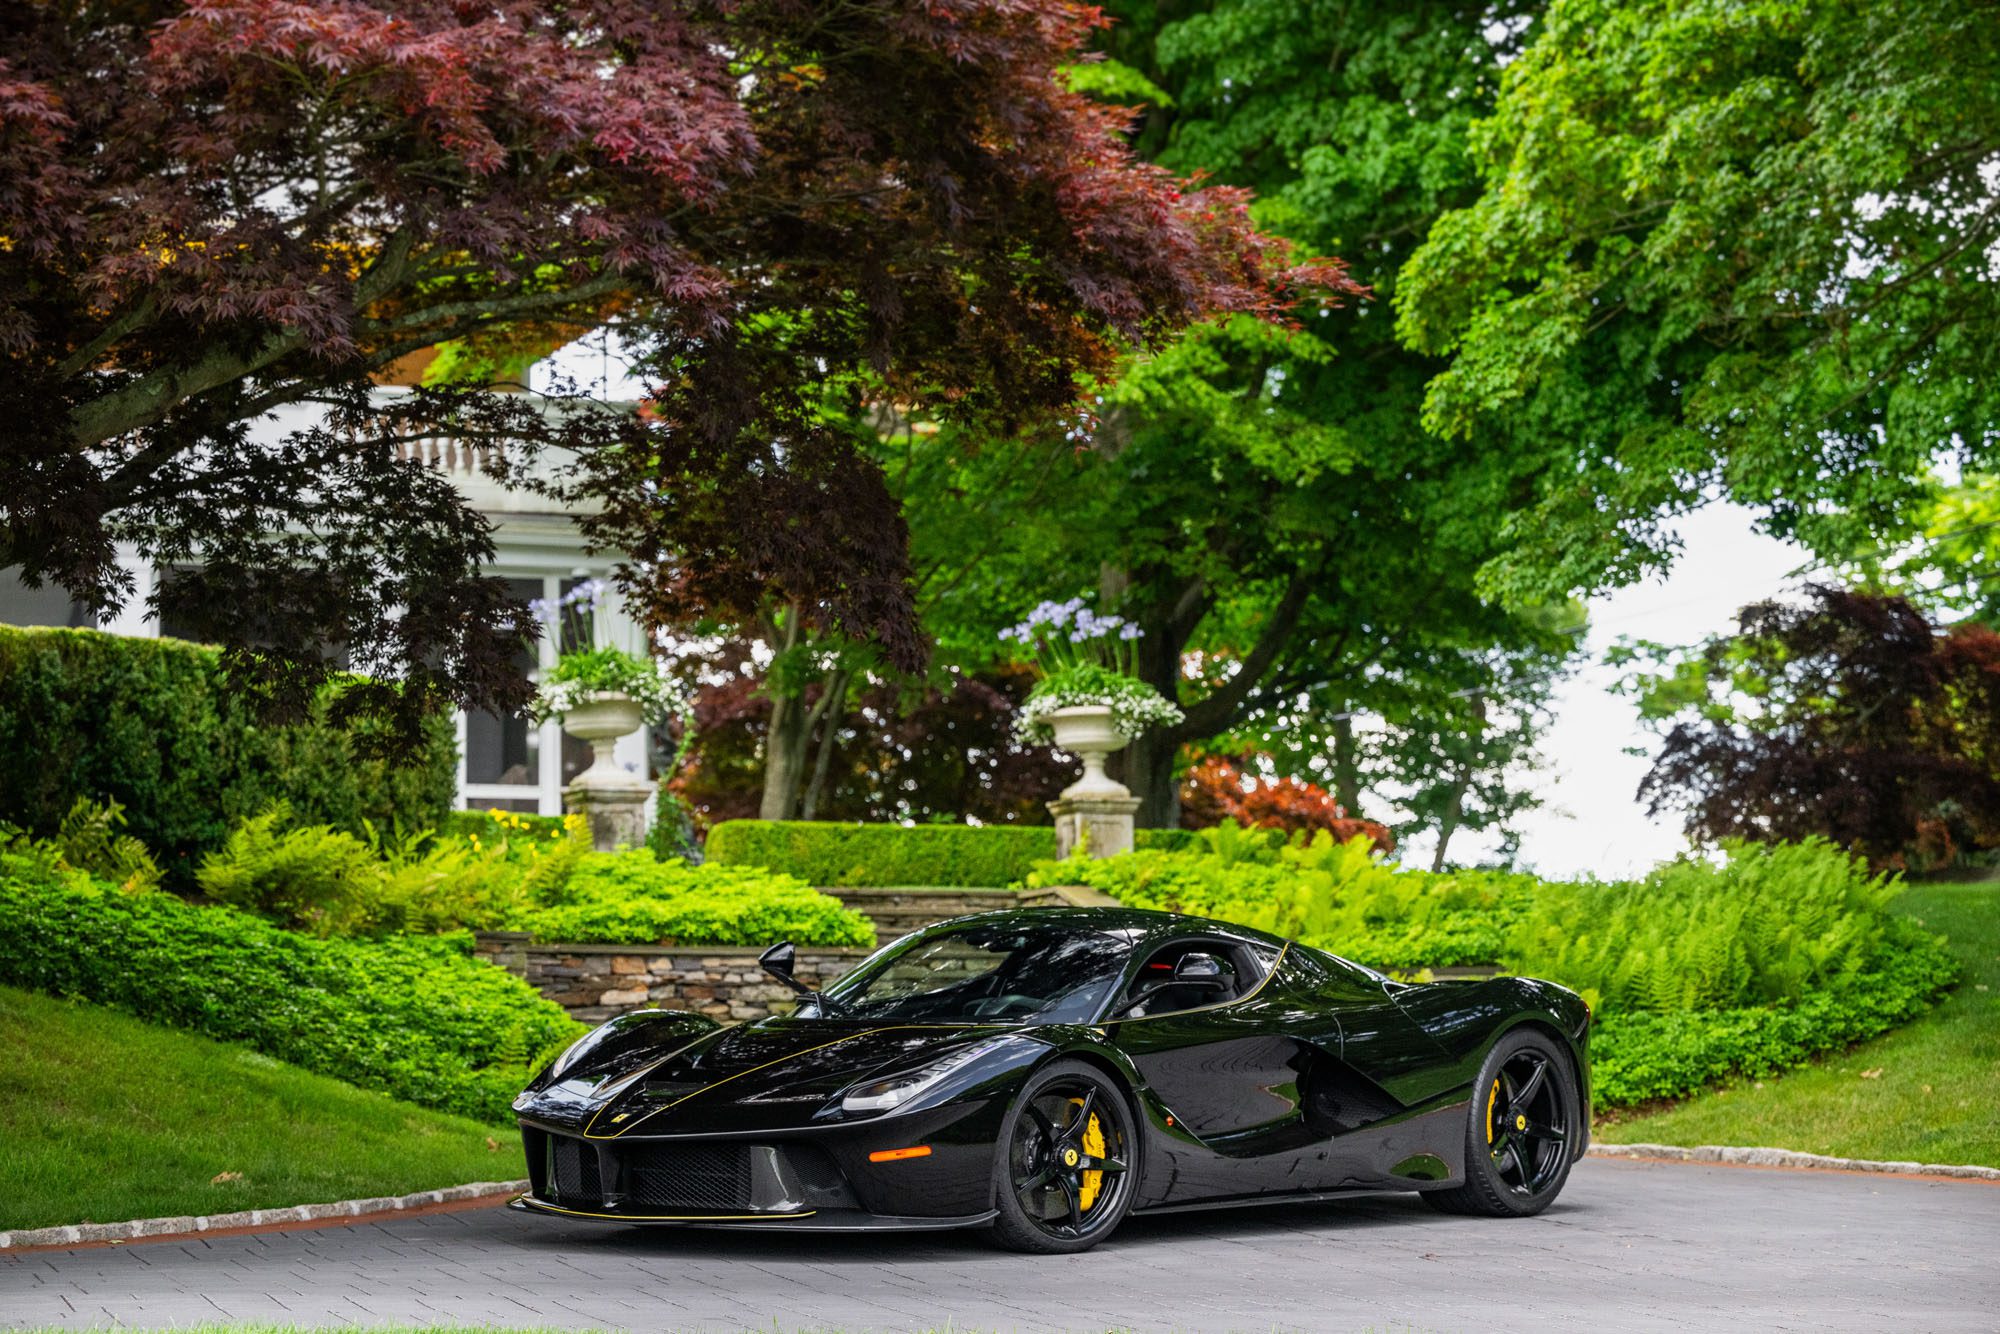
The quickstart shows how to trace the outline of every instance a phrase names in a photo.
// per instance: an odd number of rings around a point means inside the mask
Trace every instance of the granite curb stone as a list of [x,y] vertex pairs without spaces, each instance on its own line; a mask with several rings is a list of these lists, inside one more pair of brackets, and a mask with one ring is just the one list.
[[253,1209],[215,1215],[153,1218],[114,1223],[90,1223],[0,1232],[0,1249],[121,1241],[250,1227],[260,1227],[384,1213],[527,1191],[530,1183],[526,1179],[502,1182],[478,1182],[398,1196],[374,1197],[269,1209]]
[[1648,1144],[1592,1144],[1587,1152],[1591,1156],[1634,1159],[1661,1159],[1675,1161],[1916,1175],[2000,1182],[2000,1169],[1971,1165],[1946,1165],[1844,1158],[1766,1147],[1698,1146],[1694,1147]]

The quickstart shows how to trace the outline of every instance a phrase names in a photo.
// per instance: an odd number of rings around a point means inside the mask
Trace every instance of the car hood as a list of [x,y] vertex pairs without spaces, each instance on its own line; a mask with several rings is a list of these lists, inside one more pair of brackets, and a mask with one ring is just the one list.
[[522,1118],[601,1136],[701,1133],[793,1127],[808,1124],[854,1082],[917,1068],[987,1038],[1028,1031],[1017,1025],[946,1025],[776,1017],[690,1036],[684,1031],[665,1033],[656,1047],[636,1049],[627,1043],[616,1055],[599,1061],[588,1055],[553,1080],[539,1081],[514,1104]]

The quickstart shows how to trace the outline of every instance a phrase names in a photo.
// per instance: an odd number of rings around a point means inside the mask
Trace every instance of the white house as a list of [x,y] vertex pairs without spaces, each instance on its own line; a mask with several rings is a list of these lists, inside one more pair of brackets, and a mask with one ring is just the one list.
[[[480,469],[480,450],[440,439],[420,446],[424,460],[449,475],[475,508],[492,520],[497,555],[490,572],[506,579],[519,596],[551,605],[584,578],[607,578],[612,562],[604,556],[586,557],[571,515],[541,497],[503,489]],[[563,785],[591,762],[590,747],[552,722],[537,726],[522,717],[500,717],[483,710],[459,714],[459,805],[469,808],[497,808],[526,813],[561,814]],[[11,571],[0,571],[0,623],[19,625],[91,626],[119,634],[172,637],[175,627],[147,614],[146,603],[163,572],[128,549],[120,556],[134,577],[136,594],[116,618],[96,623],[59,589],[28,590]],[[644,633],[625,612],[614,592],[609,592],[596,617],[597,638],[644,656]],[[616,742],[616,759],[632,772],[651,776],[648,733],[644,730]],[[312,409],[296,407],[281,410],[255,428],[255,434],[276,440],[308,423]],[[552,664],[559,648],[553,623],[532,655],[523,655],[522,669],[533,673]],[[399,393],[395,376],[387,376],[383,396]],[[405,373],[421,372],[421,360]]]

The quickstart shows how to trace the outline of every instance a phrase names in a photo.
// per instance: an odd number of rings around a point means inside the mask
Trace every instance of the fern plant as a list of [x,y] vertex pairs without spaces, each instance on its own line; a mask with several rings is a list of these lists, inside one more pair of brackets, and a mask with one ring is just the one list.
[[205,856],[197,871],[197,884],[212,898],[294,928],[329,935],[350,931],[367,916],[370,904],[379,899],[384,873],[370,846],[350,834],[321,825],[287,828],[292,812],[285,803],[276,803],[260,814],[238,823],[219,850]]
[[127,822],[123,805],[111,798],[100,803],[79,795],[61,821],[53,838],[47,841],[64,866],[87,872],[128,892],[156,889],[163,874],[143,842],[124,832]]

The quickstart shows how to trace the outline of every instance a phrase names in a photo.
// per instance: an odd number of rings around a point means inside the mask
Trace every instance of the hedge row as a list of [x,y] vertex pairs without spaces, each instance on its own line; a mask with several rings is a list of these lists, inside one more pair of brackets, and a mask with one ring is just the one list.
[[187,886],[195,859],[221,844],[235,821],[282,799],[298,818],[359,832],[363,823],[410,829],[436,825],[456,795],[456,754],[451,721],[440,717],[422,754],[405,764],[359,758],[350,734],[320,718],[296,725],[262,725],[224,684],[219,652],[205,646],[71,629],[0,628],[0,819],[39,835],[52,834],[78,795],[123,805],[127,831],[150,847],[171,879]]
[[691,866],[679,861],[659,861],[643,851],[583,856],[560,890],[560,902],[525,910],[505,925],[530,930],[540,941],[644,944],[665,941],[683,944],[763,946],[787,939],[804,946],[873,946],[876,932],[868,918],[795,878],[757,867]]
[[[792,821],[737,820],[720,823],[707,836],[706,859],[725,865],[757,866],[795,876],[817,886],[896,886],[1005,887],[1023,882],[1037,862],[1055,857],[1055,829],[1045,826],[898,825]],[[1136,844],[1144,849],[1174,849],[1196,845],[1196,834],[1177,830],[1138,830]]]
[[0,982],[111,1006],[142,1019],[248,1045],[266,1055],[405,1100],[500,1124],[535,1063],[585,1030],[514,975],[469,956],[470,935],[396,937],[381,941],[313,938],[224,906],[196,907],[165,891],[126,893],[29,855],[0,854]]

